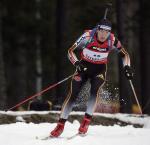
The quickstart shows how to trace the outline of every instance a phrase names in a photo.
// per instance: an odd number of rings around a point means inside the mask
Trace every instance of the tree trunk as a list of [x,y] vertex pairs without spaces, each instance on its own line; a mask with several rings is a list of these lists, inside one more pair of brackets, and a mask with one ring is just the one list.
[[142,86],[142,103],[143,113],[150,114],[150,83],[149,85],[150,81],[150,43],[149,39],[150,25],[150,19],[149,21],[150,15],[149,9],[150,7],[150,2],[145,0],[140,0],[140,15],[141,13],[140,22],[140,40],[139,40],[141,43],[140,47],[141,59],[141,70],[142,78],[141,82]]
[[[123,113],[131,113],[131,100],[130,95],[128,90],[130,90],[129,87],[129,82],[128,84],[127,80],[124,75],[122,61],[119,57],[119,68],[120,72],[119,70],[120,76],[120,112]],[[118,36],[119,40],[124,44],[125,36],[125,8],[124,1],[122,0],[116,0],[116,6],[117,18],[117,22]]]
[[[63,76],[63,72],[64,68],[63,63],[63,47],[64,49],[63,44],[63,38],[64,22],[65,24],[64,17],[64,0],[57,0],[56,5],[56,56],[55,61],[56,59],[56,79],[57,81],[61,80],[61,79]],[[55,103],[57,104],[61,104],[63,100],[62,93],[63,95],[63,91],[61,87],[62,86],[58,86],[56,92],[56,94],[57,98]]]
[[7,100],[6,95],[6,84],[5,75],[4,64],[3,55],[3,51],[2,36],[2,6],[0,1],[0,111],[2,108],[3,110],[5,106],[6,108],[6,98]]
[[[38,31],[35,37],[37,38],[35,38],[36,40],[35,39],[36,43],[35,41],[36,45],[36,70],[37,74],[36,79],[36,92],[40,92],[42,89],[42,63],[41,48],[41,37],[39,33]],[[35,15],[37,22],[39,22],[41,18],[40,7],[41,0],[36,0],[36,10],[37,8]],[[38,99],[42,99],[41,95],[40,97],[39,95]]]

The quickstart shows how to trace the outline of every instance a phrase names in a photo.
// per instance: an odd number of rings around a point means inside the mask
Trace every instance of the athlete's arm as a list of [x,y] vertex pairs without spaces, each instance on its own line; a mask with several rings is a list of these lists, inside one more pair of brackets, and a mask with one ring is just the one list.
[[121,44],[119,40],[116,38],[115,37],[114,46],[117,50],[118,50],[119,54],[122,58],[123,64],[123,66],[130,66],[131,65],[130,62],[130,57],[128,53],[125,49]]
[[123,66],[130,66],[131,65],[130,62],[130,57],[128,53],[123,46],[120,50],[119,54],[121,55],[123,62]]
[[133,78],[133,71],[130,65],[131,65],[130,62],[130,57],[128,53],[125,49],[121,44],[119,40],[117,38],[114,42],[114,47],[116,47],[116,49],[117,49],[119,53],[122,58],[124,71],[125,75],[128,80],[132,80]]
[[81,36],[73,45],[73,46],[70,47],[68,51],[68,57],[72,64],[73,64],[74,66],[75,62],[79,61],[74,51],[78,49],[79,49],[83,48],[86,44],[90,36],[89,32],[87,32],[82,35]]
[[69,48],[68,53],[68,57],[72,64],[74,65],[76,61],[79,61],[76,56],[74,52],[74,51],[77,47],[77,46],[76,42],[72,47]]

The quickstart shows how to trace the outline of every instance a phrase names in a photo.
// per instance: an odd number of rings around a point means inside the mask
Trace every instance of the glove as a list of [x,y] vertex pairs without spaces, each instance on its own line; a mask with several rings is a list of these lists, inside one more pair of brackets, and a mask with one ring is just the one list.
[[124,67],[124,71],[125,75],[128,80],[132,80],[133,78],[133,71],[131,67],[127,65],[125,66]]
[[78,73],[82,73],[86,71],[87,69],[80,61],[76,61],[75,64],[76,69]]

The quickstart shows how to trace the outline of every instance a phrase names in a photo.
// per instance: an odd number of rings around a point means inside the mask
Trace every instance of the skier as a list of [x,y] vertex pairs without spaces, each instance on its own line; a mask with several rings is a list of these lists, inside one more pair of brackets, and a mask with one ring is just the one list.
[[[90,123],[92,118],[93,113],[98,99],[98,93],[104,84],[107,70],[107,59],[109,54],[112,50],[116,50],[121,56],[122,57],[125,75],[130,81],[133,77],[133,75],[132,70],[130,66],[130,59],[129,55],[120,42],[114,35],[111,31],[111,22],[107,19],[102,19],[98,25],[92,30],[86,31],[74,44],[68,51],[68,55],[69,59],[74,66],[76,67],[76,71],[72,79],[71,85],[70,86],[70,90],[62,108],[60,118],[55,129],[50,133],[50,136],[55,137],[56,137],[60,136],[64,129],[65,123],[68,118],[69,114],[71,111],[75,102],[75,100],[78,95],[81,88],[88,79],[89,79],[91,84],[90,97],[88,98],[87,107],[84,118],[83,119],[78,130],[79,134],[86,134]],[[75,51],[79,51],[80,55],[78,59]]]

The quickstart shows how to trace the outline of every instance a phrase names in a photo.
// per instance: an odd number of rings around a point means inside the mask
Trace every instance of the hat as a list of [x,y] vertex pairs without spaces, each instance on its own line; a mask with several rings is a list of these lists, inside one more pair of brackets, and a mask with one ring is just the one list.
[[111,23],[108,19],[102,19],[98,25],[98,29],[102,29],[106,30],[111,31],[112,24]]

